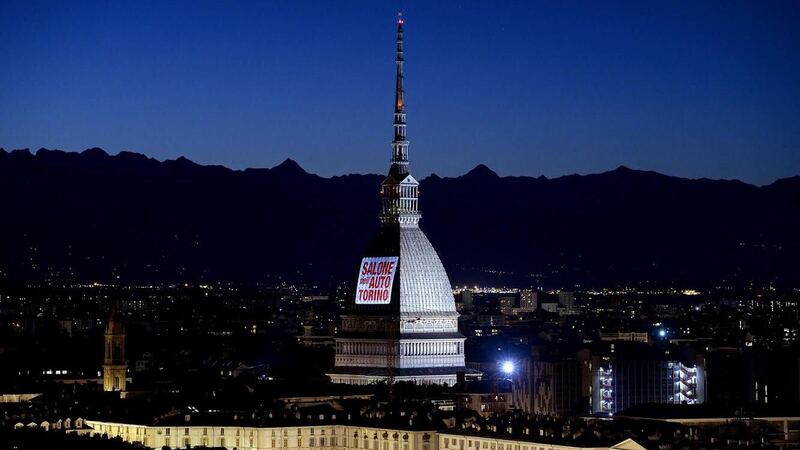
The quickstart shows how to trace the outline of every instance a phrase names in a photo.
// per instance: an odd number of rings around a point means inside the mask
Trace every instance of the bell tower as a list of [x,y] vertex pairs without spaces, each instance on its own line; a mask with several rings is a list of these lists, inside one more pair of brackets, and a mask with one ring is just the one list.
[[105,347],[104,352],[103,377],[103,390],[107,392],[120,392],[124,394],[126,390],[126,379],[127,363],[125,357],[125,330],[121,314],[113,307],[106,326],[104,338]]

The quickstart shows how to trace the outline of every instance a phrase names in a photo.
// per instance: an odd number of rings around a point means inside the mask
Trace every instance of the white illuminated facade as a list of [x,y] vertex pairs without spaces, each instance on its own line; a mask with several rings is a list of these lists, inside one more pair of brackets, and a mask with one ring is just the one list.
[[199,446],[243,450],[313,450],[317,449],[334,450],[436,450],[436,432],[432,430],[423,431],[331,424],[291,426],[235,426],[211,423],[199,425],[188,422],[181,424],[155,425],[144,425],[94,420],[87,420],[86,424],[91,428],[90,434],[118,437],[127,442],[142,444],[145,448],[158,449],[165,447],[177,449],[190,448]]
[[209,423],[201,425],[192,424],[144,425],[96,420],[86,420],[87,434],[119,438],[125,442],[138,443],[149,449],[160,449],[165,446],[176,449],[189,448],[201,446],[244,450],[464,450],[644,450],[645,448],[631,439],[626,439],[615,444],[589,447],[578,444],[555,444],[529,429],[524,436],[482,436],[461,434],[456,431],[416,430],[321,423],[313,426],[233,426]]
[[[406,117],[403,82],[403,19],[399,18],[397,26],[396,82],[391,168],[381,185],[382,210],[380,216],[380,231],[365,252],[365,261],[398,256],[398,264],[388,301],[384,304],[365,304],[354,300],[342,318],[342,329],[336,340],[335,366],[328,374],[334,383],[367,384],[384,381],[392,382],[409,381],[424,384],[455,384],[459,372],[475,376],[476,371],[464,368],[464,336],[458,332],[458,315],[449,279],[437,253],[419,226],[420,215],[418,202],[419,184],[408,170],[408,141],[406,135]],[[358,287],[366,281],[359,278]]]

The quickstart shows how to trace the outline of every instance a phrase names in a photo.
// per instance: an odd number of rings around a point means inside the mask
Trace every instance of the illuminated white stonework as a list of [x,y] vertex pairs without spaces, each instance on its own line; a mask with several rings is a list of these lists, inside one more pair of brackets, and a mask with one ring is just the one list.
[[[399,231],[401,263],[399,267],[400,273],[400,312],[403,319],[415,320],[432,317],[439,319],[451,319],[437,323],[436,332],[446,328],[450,331],[457,331],[457,322],[458,314],[455,308],[455,303],[449,279],[438,255],[429,240],[417,225],[411,226],[401,226]],[[443,322],[452,325],[444,327]],[[400,331],[405,331],[403,326]]]
[[464,338],[458,331],[458,315],[449,279],[437,253],[419,226],[418,182],[408,171],[408,141],[406,137],[406,119],[403,84],[403,18],[398,21],[397,40],[397,67],[394,121],[394,138],[392,142],[392,165],[381,185],[382,208],[380,217],[381,227],[380,232],[367,249],[366,257],[399,256],[399,264],[390,303],[386,305],[352,305],[349,313],[342,316],[342,330],[336,341],[335,367],[328,373],[334,383],[365,384],[383,381],[411,381],[424,384],[455,384],[459,372],[473,376],[476,371],[465,368],[464,351]]

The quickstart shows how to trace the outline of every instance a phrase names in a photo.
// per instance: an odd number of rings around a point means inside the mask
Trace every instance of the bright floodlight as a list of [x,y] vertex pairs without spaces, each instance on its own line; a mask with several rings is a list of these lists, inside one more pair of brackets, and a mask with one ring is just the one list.
[[658,333],[661,338],[662,336],[662,338],[666,336],[666,330],[662,329],[660,329]]
[[501,370],[506,374],[511,374],[514,372],[515,366],[514,368],[514,363],[511,361],[504,361],[501,366]]

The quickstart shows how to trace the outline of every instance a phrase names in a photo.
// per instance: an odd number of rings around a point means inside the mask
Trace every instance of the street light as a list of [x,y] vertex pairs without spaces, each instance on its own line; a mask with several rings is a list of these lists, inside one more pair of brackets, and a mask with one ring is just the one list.
[[515,366],[512,360],[507,360],[502,362],[501,367],[502,372],[508,375],[511,375],[515,370]]

